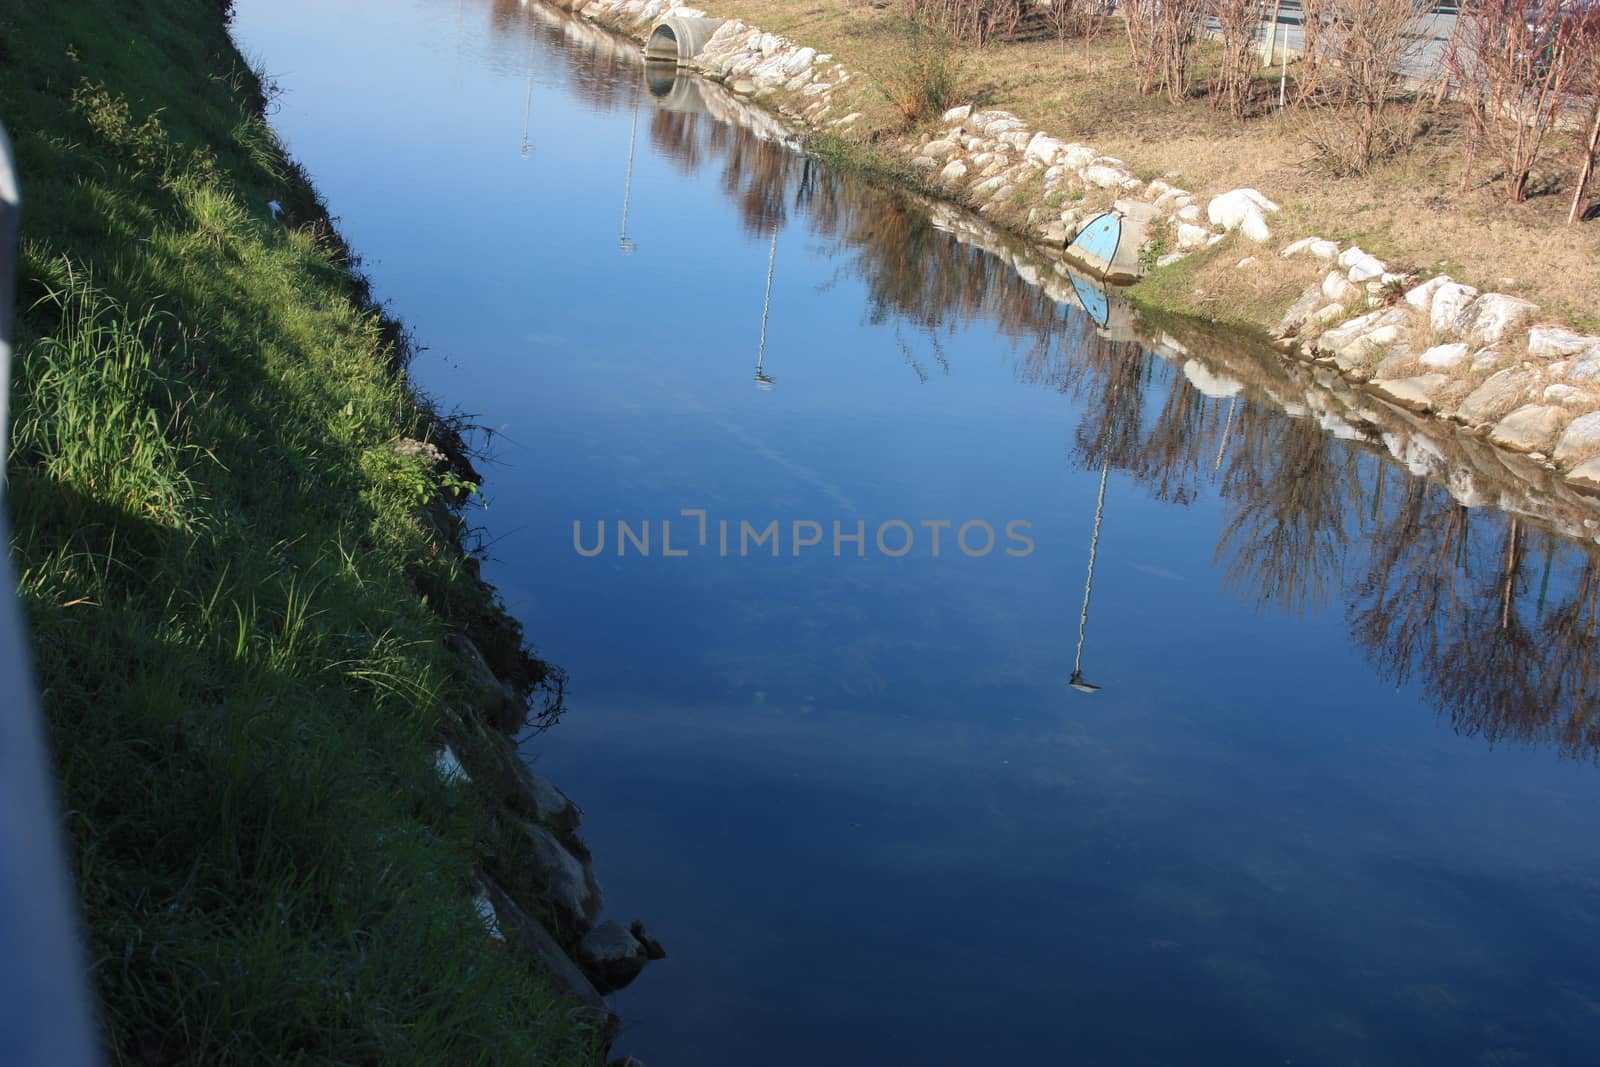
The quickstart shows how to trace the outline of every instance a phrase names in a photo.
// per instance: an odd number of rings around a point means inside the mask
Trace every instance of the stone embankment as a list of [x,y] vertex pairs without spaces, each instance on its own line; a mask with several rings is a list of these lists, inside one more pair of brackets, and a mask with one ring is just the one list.
[[[1328,263],[1328,273],[1286,314],[1276,339],[1285,352],[1334,367],[1349,381],[1407,409],[1455,421],[1504,449],[1519,451],[1582,490],[1600,490],[1600,341],[1543,321],[1528,302],[1393,268],[1359,249],[1308,236],[1274,250],[1271,220],[1280,207],[1254,188],[1207,195],[1181,187],[1179,176],[1140,178],[1130,163],[1033,128],[1013,114],[968,105],[947,111],[936,129],[894,139],[892,148],[920,175],[923,187],[1046,249],[1058,251],[1090,216],[1111,209],[1131,220],[1141,242],[1139,262],[1146,269],[1168,266],[1233,234],[1287,257],[1314,257]],[[697,55],[684,64],[809,133],[863,135],[862,84],[831,55],[733,19],[718,26]],[[704,17],[706,12],[658,0],[579,0],[567,6],[585,18],[642,41],[665,16]],[[1238,270],[1273,271],[1271,255],[1245,255]]]
[[[475,876],[477,887],[476,905],[489,937],[519,952],[551,980],[556,990],[577,1002],[580,1010],[608,1042],[616,1034],[620,1021],[603,996],[632,983],[647,963],[667,955],[641,922],[600,921],[602,896],[590,853],[579,833],[581,811],[558,787],[528,765],[514,739],[527,728],[532,702],[543,701],[533,719],[547,721],[560,710],[561,688],[556,672],[527,653],[520,624],[500,608],[493,589],[476,578],[472,560],[465,556],[475,605],[468,626],[447,639],[469,699],[451,714],[434,761],[438,775],[452,789],[473,790],[485,801],[478,832],[483,858]],[[399,443],[401,451],[422,455],[438,469],[476,484],[480,480],[459,440],[448,434],[440,446],[411,439]],[[462,501],[438,499],[425,509],[424,518],[447,538],[458,539],[461,523],[452,506]]]
[[1285,316],[1278,332],[1280,344],[1303,356],[1333,366],[1348,379],[1405,408],[1455,421],[1501,448],[1526,454],[1582,489],[1600,490],[1600,337],[1579,334],[1557,324],[1540,322],[1538,306],[1511,296],[1482,292],[1441,275],[1423,279],[1392,271],[1389,265],[1355,247],[1342,248],[1333,241],[1307,238],[1282,248],[1281,257],[1313,256],[1328,267],[1325,277],[1307,290]]

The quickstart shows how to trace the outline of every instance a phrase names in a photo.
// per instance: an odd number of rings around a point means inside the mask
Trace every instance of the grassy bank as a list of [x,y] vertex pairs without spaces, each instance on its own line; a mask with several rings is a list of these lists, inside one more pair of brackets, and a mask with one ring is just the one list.
[[[956,46],[959,71],[957,97],[1014,113],[1031,126],[1123,159],[1138,177],[1162,178],[1210,196],[1240,186],[1254,186],[1285,208],[1272,224],[1280,243],[1311,234],[1358,245],[1392,263],[1446,272],[1467,284],[1532,300],[1550,317],[1587,331],[1600,330],[1600,221],[1565,225],[1580,137],[1577,129],[1552,132],[1525,203],[1507,204],[1490,165],[1480,157],[1464,185],[1469,127],[1464,107],[1451,103],[1426,111],[1417,140],[1364,175],[1334,176],[1318,163],[1301,113],[1276,114],[1268,105],[1278,72],[1257,71],[1260,100],[1256,115],[1240,123],[1205,99],[1204,85],[1217,63],[1218,49],[1208,44],[1197,51],[1197,94],[1179,103],[1137,94],[1126,40],[1114,20],[1097,39],[1057,41],[1038,15],[1014,37],[980,47]],[[863,112],[848,136],[865,143],[888,145],[901,138],[901,115],[883,90],[903,82],[914,37],[898,3],[881,7],[850,0],[718,0],[712,12],[783,34],[835,56],[858,76],[848,103],[833,110]],[[1221,319],[1255,298],[1224,255],[1215,254],[1215,269],[1201,265],[1209,295],[1167,305]],[[1252,316],[1256,325],[1274,324],[1290,301]]]
[[80,0],[74,3],[0,5],[0,112],[17,147],[24,197],[18,362],[8,491],[14,554],[51,728],[107,1046],[113,1063],[590,1063],[601,1044],[529,968],[488,936],[472,904],[490,797],[439,779],[432,754],[474,692],[445,643],[451,631],[512,635],[484,652],[524,673],[539,671],[457,547],[454,517],[430,503],[460,487],[465,469],[398,446],[450,432],[407,388],[398,331],[375,311],[315,195],[262,120],[262,88],[228,40],[220,0]]

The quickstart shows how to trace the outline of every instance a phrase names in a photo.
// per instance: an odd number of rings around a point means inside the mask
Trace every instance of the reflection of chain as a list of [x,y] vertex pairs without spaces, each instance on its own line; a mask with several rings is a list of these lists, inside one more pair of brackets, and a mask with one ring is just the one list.
[[769,258],[758,348],[757,374],[761,373],[765,344],[775,262],[776,243],[778,235],[778,229],[775,224],[773,231],[769,254]]
[[1080,676],[1082,654],[1084,646],[1092,586],[1092,580],[1103,513],[1103,508],[1110,461],[1106,459],[1103,463],[1091,540],[1084,598],[1081,612],[1073,674],[1074,679]]

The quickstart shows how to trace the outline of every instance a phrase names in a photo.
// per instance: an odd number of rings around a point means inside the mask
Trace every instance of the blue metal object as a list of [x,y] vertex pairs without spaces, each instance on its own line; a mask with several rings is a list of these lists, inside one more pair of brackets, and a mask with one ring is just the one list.
[[1097,257],[1109,266],[1113,261],[1122,235],[1122,222],[1119,216],[1108,212],[1092,217],[1069,243],[1069,247],[1076,247],[1084,252]]
[[[59,810],[10,562],[6,557],[0,569],[0,717],[0,1064],[33,1067],[89,1067],[100,1062],[78,933],[76,900],[60,838]],[[16,290],[15,251],[20,200],[10,143],[0,124],[0,473],[4,468],[13,333],[12,308]],[[10,545],[3,511],[0,507],[0,544]]]

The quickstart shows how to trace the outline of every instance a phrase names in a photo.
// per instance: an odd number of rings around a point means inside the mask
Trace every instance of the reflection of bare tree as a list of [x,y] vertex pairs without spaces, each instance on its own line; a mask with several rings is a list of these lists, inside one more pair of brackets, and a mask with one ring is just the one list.
[[1262,606],[1274,604],[1295,614],[1322,608],[1338,583],[1349,539],[1345,527],[1355,486],[1353,455],[1308,420],[1278,417],[1240,420],[1259,423],[1269,441],[1266,448],[1234,451],[1234,463],[1251,463],[1260,473],[1233,483],[1235,487],[1250,485],[1250,493],[1232,497],[1237,507],[1218,544],[1217,559],[1227,558],[1224,582]]
[[1470,512],[1441,494],[1428,491],[1427,484],[1386,469],[1378,471],[1380,482],[1399,479],[1404,496],[1389,525],[1374,530],[1367,541],[1365,574],[1354,586],[1347,610],[1354,638],[1368,650],[1382,674],[1399,684],[1406,680],[1414,666],[1437,663],[1448,632],[1460,627],[1455,611],[1464,603],[1460,578],[1468,544]]

